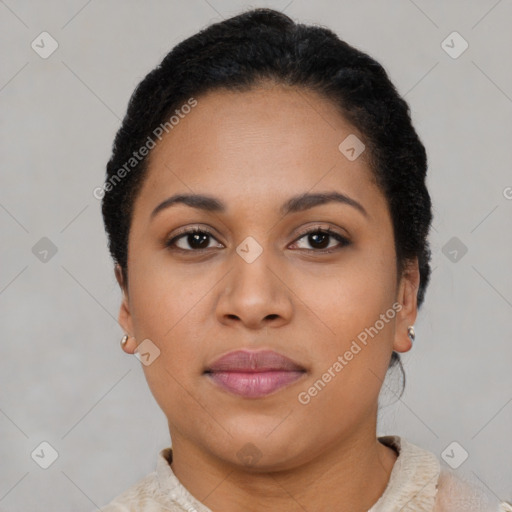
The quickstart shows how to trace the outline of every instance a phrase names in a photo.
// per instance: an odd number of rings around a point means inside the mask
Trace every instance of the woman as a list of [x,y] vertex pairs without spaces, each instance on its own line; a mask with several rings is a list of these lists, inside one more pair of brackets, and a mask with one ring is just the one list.
[[177,45],[137,87],[117,136],[108,166],[102,208],[116,275],[123,297],[118,320],[125,332],[121,347],[141,360],[149,387],[167,418],[173,446],[160,451],[156,470],[111,502],[103,511],[197,511],[316,510],[403,511],[508,510],[443,468],[435,455],[397,436],[376,437],[378,397],[388,369],[401,366],[399,353],[412,349],[414,323],[430,277],[428,234],[432,216],[430,197],[425,185],[427,163],[425,150],[411,124],[409,109],[378,63],[324,28],[296,24],[281,12],[257,8],[211,26]]

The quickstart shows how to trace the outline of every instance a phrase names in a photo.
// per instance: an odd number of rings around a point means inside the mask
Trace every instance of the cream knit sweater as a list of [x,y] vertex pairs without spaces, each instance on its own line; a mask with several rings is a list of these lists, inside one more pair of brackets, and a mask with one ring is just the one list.
[[[467,478],[461,478],[452,471],[441,467],[440,462],[434,454],[419,447],[398,436],[381,436],[379,441],[395,449],[398,453],[388,484],[383,494],[368,512],[512,512],[512,506],[505,502],[501,502],[476,482]],[[156,470],[145,477],[117,497],[109,504],[101,509],[102,512],[212,512],[210,509],[194,498],[175,476],[168,461],[172,461],[172,447],[162,449],[158,456]]]

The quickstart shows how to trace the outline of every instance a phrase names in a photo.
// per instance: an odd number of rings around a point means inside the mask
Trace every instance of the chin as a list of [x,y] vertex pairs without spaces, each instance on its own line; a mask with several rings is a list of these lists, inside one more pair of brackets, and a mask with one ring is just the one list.
[[[304,456],[304,450],[307,450],[307,441],[299,438],[296,434],[292,435],[284,429],[279,432],[279,421],[271,421],[272,427],[263,429],[261,427],[256,431],[254,423],[246,426],[246,431],[239,424],[236,432],[230,431],[232,436],[224,437],[224,441],[221,446],[218,442],[213,441],[215,449],[211,451],[217,456],[241,468],[245,467],[249,471],[257,472],[276,471],[290,469],[299,463]],[[315,444],[312,439],[311,444],[313,450]],[[293,443],[288,442],[291,438],[295,439]]]

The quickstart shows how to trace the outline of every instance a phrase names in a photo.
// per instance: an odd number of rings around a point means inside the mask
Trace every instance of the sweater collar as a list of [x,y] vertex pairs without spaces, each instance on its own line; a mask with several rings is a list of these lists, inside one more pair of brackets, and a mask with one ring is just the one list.
[[396,450],[399,454],[393,467],[387,487],[379,499],[368,512],[384,512],[390,510],[400,510],[404,512],[429,512],[433,510],[437,491],[437,487],[441,469],[439,461],[434,454],[417,446],[398,436],[382,436],[377,439],[383,444]]

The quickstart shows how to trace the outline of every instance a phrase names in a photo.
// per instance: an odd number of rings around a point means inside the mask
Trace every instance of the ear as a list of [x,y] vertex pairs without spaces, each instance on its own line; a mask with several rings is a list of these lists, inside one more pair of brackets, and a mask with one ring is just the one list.
[[413,326],[417,316],[417,294],[420,282],[420,277],[418,259],[416,258],[413,262],[408,263],[400,280],[398,288],[397,301],[402,307],[396,314],[395,335],[393,350],[397,352],[406,352],[411,349],[412,343],[408,335],[408,327]]
[[115,273],[116,279],[121,289],[123,296],[119,312],[118,319],[119,323],[123,330],[129,337],[129,338],[124,347],[122,347],[124,351],[132,355],[137,346],[135,338],[133,335],[133,325],[129,302],[127,285],[124,282],[122,271],[120,265],[116,263],[115,268]]

